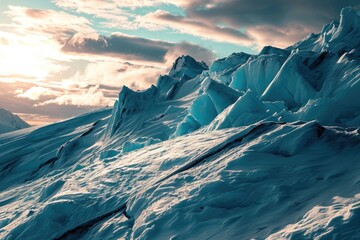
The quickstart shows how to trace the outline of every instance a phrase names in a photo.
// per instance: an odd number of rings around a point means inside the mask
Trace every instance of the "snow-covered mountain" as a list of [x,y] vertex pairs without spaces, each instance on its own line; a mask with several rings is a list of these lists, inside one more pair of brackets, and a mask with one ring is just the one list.
[[209,67],[186,55],[177,59],[168,75],[159,77],[157,84],[142,92],[123,87],[113,109],[103,109],[61,122],[35,129],[29,129],[0,136],[0,239],[285,239],[345,239],[360,238],[359,224],[360,214],[360,95],[360,18],[352,8],[344,8],[341,13],[341,21],[325,26],[321,33],[314,34],[286,49],[266,47],[257,55],[235,53],[226,58],[217,60]]
[[0,108],[0,134],[17,130],[29,127],[31,126],[28,124],[19,117],[8,111],[2,108]]

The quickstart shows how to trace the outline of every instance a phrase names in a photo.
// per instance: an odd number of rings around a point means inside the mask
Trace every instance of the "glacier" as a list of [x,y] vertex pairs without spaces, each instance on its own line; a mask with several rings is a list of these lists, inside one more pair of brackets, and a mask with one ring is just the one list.
[[101,109],[60,122],[41,127],[33,127],[0,135],[0,239],[262,239],[360,239],[360,101],[356,100],[360,92],[360,17],[350,6],[341,11],[339,23],[333,22],[325,26],[319,34],[313,34],[285,49],[266,46],[257,55],[234,53],[225,58],[216,60],[209,66],[188,56],[181,56],[176,60],[168,74],[159,77],[156,84],[141,92],[123,87],[113,107]]

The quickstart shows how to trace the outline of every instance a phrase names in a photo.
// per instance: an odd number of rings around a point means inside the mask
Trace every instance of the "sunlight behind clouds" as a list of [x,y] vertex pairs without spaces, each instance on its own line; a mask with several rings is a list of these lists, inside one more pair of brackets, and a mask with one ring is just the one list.
[[58,47],[56,43],[49,41],[46,37],[31,35],[24,37],[10,33],[0,32],[2,38],[7,40],[7,44],[0,44],[0,81],[9,81],[21,78],[35,81],[41,81],[50,75],[64,70],[63,66],[57,64],[56,59],[63,59],[57,50]]

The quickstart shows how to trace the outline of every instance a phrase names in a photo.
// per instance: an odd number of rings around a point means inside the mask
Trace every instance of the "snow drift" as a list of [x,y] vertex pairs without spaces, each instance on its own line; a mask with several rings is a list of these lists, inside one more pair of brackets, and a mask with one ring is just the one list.
[[134,91],[124,86],[113,109],[103,109],[45,127],[14,132],[0,136],[0,238],[7,239],[328,239],[360,238],[358,224],[360,217],[360,103],[357,99],[360,92],[360,56],[359,52],[360,18],[352,8],[344,8],[341,13],[340,23],[332,23],[324,27],[321,33],[314,34],[286,49],[266,47],[257,55],[235,53],[226,58],[214,61],[210,68],[187,55],[177,59],[168,75],[160,76],[156,85],[144,91]]

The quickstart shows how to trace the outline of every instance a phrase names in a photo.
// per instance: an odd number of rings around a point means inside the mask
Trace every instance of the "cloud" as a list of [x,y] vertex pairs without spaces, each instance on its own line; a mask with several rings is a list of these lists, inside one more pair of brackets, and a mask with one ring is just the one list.
[[1,38],[0,36],[0,45],[9,45],[9,41],[5,38]]
[[[152,7],[157,7],[163,5],[181,5],[183,1],[179,0],[141,0],[139,1],[129,0],[65,0],[53,0],[53,3],[57,5],[58,7],[78,13],[83,13],[92,15],[99,19],[99,24],[107,28],[135,29],[139,29],[140,25],[136,19],[138,15],[132,12],[134,9]],[[152,25],[149,21],[147,24],[148,26]]]
[[274,45],[280,47],[286,47],[303,38],[312,32],[316,32],[320,31],[323,25],[333,20],[338,18],[341,8],[349,5],[354,6],[359,8],[360,5],[357,0],[332,1],[324,0],[315,1],[311,0],[296,0],[284,2],[283,0],[276,0],[272,1],[264,0],[230,0],[226,1],[212,0],[182,0],[175,4],[184,10],[184,15],[175,15],[172,13],[160,10],[136,18],[139,26],[155,31],[168,28],[176,30],[182,33],[189,34],[202,38],[220,42],[224,42],[249,46],[254,46],[258,48],[265,45]]
[[252,35],[254,39],[256,39],[257,44],[257,48],[260,49],[266,45],[277,46],[275,47],[285,48],[292,45],[312,32],[317,32],[312,28],[308,28],[304,26],[300,25],[293,25],[295,26],[281,28],[270,26],[256,26],[248,28],[247,32]]
[[58,6],[65,9],[74,11],[78,13],[82,13],[94,15],[96,17],[100,19],[105,19],[99,23],[105,27],[117,27],[121,26],[121,28],[126,29],[135,29],[137,25],[130,21],[134,15],[120,8],[116,2],[117,1],[92,0],[57,0],[53,2]]
[[238,29],[229,27],[221,26],[204,21],[200,21],[191,19],[184,16],[178,15],[174,15],[168,12],[160,10],[158,10],[153,13],[150,13],[141,18],[138,18],[138,21],[147,22],[151,22],[159,27],[164,26],[168,28],[176,29],[182,33],[194,35],[204,39],[209,39],[220,42],[228,42],[238,44],[250,45],[253,43],[253,39],[248,35]]
[[[11,93],[7,93],[6,100],[8,105],[14,103],[19,106],[25,106],[19,112],[30,111],[39,114],[49,115],[47,119],[52,116],[57,119],[80,111],[84,111],[103,106],[112,105],[123,85],[136,89],[144,89],[155,83],[160,74],[166,74],[167,68],[179,55],[190,54],[197,59],[209,62],[215,57],[213,52],[201,46],[185,42],[177,43],[143,38],[115,32],[107,36],[98,35],[92,28],[91,22],[84,18],[61,11],[28,8],[24,7],[10,6],[6,13],[10,18],[11,31],[0,30],[0,50],[2,54],[0,61],[0,84],[10,84],[6,82],[12,82],[13,86]],[[61,115],[53,109],[60,109]]]
[[59,95],[59,92],[52,90],[51,89],[39,86],[34,86],[29,89],[24,91],[23,89],[18,89],[15,91],[16,97],[21,98],[26,98],[32,100],[39,100],[41,97],[46,96],[54,96]]
[[174,61],[179,56],[186,54],[190,54],[196,59],[208,62],[214,60],[214,53],[211,51],[201,46],[185,42],[179,43],[173,43],[164,41],[154,40],[132,36],[120,33],[113,33],[108,37],[95,34],[91,35],[76,34],[66,43],[62,49],[65,52],[100,55],[103,56],[105,55],[123,59],[127,61],[136,60],[145,62],[162,63],[169,64],[169,60]]
[[192,19],[195,21],[201,21],[205,23],[215,25],[220,23],[235,29],[246,29],[246,33],[253,38],[257,45],[267,45],[272,44],[278,46],[284,47],[306,36],[310,33],[320,31],[323,25],[339,18],[339,14],[342,7],[351,6],[360,6],[359,1],[355,0],[334,1],[322,0],[315,1],[311,0],[294,0],[290,1],[276,0],[272,1],[264,0],[229,0],[225,1],[211,0],[202,1],[198,0],[188,0],[183,4],[188,19]]
[[114,101],[112,101],[104,97],[104,95],[102,91],[97,88],[99,88],[98,84],[97,86],[90,87],[89,89],[81,93],[77,94],[66,94],[58,97],[54,99],[48,100],[41,103],[34,105],[37,106],[41,106],[53,104],[62,105],[88,106],[99,106],[112,105]]
[[157,78],[160,74],[164,74],[164,69],[158,67],[134,64],[126,62],[105,61],[89,62],[84,69],[77,71],[74,75],[69,78],[64,80],[63,83],[67,85],[67,88],[71,89],[78,88],[78,86],[87,87],[90,85],[98,85],[104,93],[104,96],[117,97],[118,93],[123,85],[136,89],[143,89],[147,88],[152,84],[156,82]]
[[119,33],[112,33],[109,37],[98,35],[89,36],[78,33],[73,36],[64,46],[62,50],[66,52],[71,52],[111,56],[129,60],[140,60],[154,62],[162,62],[164,56],[170,47],[174,45],[174,44],[168,42],[148,39],[139,37],[131,36]]
[[205,21],[215,23],[222,22],[235,27],[244,27],[264,25],[283,27],[295,24],[296,25],[321,27],[325,24],[337,18],[342,7],[359,5],[358,0],[349,0],[337,1],[319,0],[315,1],[311,0],[294,0],[285,2],[282,0],[275,0],[271,1],[263,0],[229,0],[225,1],[211,0],[203,1],[197,0],[187,1],[185,8],[189,18],[201,19]]
[[17,6],[9,6],[9,10],[4,13],[8,15],[15,24],[14,26],[19,33],[34,34],[38,34],[40,33],[45,34],[53,38],[60,43],[64,43],[74,34],[78,32],[87,33],[92,33],[96,31],[91,27],[91,22],[87,19],[83,17],[79,16],[72,15],[63,11],[58,11],[46,9],[34,9],[25,7]]
[[[139,1],[123,0],[58,0],[54,2],[57,6],[79,12],[93,15],[100,19],[100,24],[108,28],[139,29],[143,28],[155,31],[173,29],[181,33],[193,35],[205,39],[243,45],[258,48],[265,45],[274,45],[280,47],[285,47],[305,37],[312,32],[318,32],[324,24],[337,19],[341,8],[349,5],[359,7],[358,0],[331,1],[327,0],[294,0],[290,1],[278,0],[271,1],[265,0],[229,0],[225,1],[217,0],[143,0]],[[183,13],[179,15],[161,10],[150,12],[153,7],[174,5],[178,9],[182,9]],[[133,9],[142,9],[141,14]],[[172,7],[166,7],[170,12]]]
[[170,67],[171,67],[173,62],[180,56],[185,55],[190,55],[196,59],[198,61],[203,61],[209,65],[212,63],[216,56],[215,56],[214,52],[211,51],[206,48],[193,44],[186,42],[182,42],[180,43],[175,45],[169,49],[164,57],[165,61],[165,66]]
[[51,123],[57,121],[74,116],[79,114],[88,112],[99,107],[96,106],[83,106],[63,105],[59,105],[53,104],[34,107],[34,102],[26,98],[19,98],[14,94],[17,89],[21,88],[28,89],[34,86],[34,83],[24,82],[6,83],[0,82],[0,87],[1,91],[0,98],[0,107],[7,108],[12,112],[22,116],[26,121],[32,125],[39,125]]
[[0,44],[0,51],[1,55],[0,62],[0,81],[11,82],[23,80],[32,81],[43,81],[49,76],[63,71],[66,67],[59,63],[69,58],[63,54],[59,53],[58,46],[56,42],[50,40],[46,37],[42,36],[28,35],[25,38],[21,35],[15,33],[3,32],[0,31],[0,37],[6,39],[7,45]]
[[131,0],[77,0],[52,0],[57,6],[70,9],[73,9],[79,12],[88,13],[92,13],[99,9],[105,10],[108,9],[113,9],[120,8],[118,9],[127,8],[141,8],[161,5],[166,4],[181,5],[186,3],[188,1],[178,0],[139,0],[137,1]]
[[177,57],[190,54],[195,57],[199,61],[206,61],[209,65],[215,57],[214,53],[205,48],[187,42],[183,42],[178,44],[173,44],[167,51],[163,58],[163,62],[157,65],[149,64],[137,64],[129,62],[121,62],[113,59],[91,62],[86,65],[84,69],[78,71],[72,76],[67,79],[63,80],[63,89],[75,89],[79,87],[87,87],[90,85],[98,85],[103,92],[105,97],[107,97],[112,100],[115,96],[116,98],[123,84],[134,89],[147,89],[151,84],[155,84],[159,76],[167,73],[167,72]]
[[0,82],[9,83],[11,83],[19,81],[26,79],[28,80],[32,80],[37,79],[33,76],[32,76],[21,74],[13,73],[15,74],[8,74],[6,75],[0,74]]
[[75,16],[61,11],[37,9],[15,6],[9,6],[5,15],[10,17],[10,22],[7,26],[0,29],[0,39],[2,39],[0,45],[1,58],[0,59],[0,81],[5,82],[23,81],[25,80],[33,82],[45,81],[49,78],[67,69],[65,62],[71,61],[75,58],[59,51],[64,43],[75,33],[79,31],[86,33],[90,33],[94,32],[90,25],[90,21],[82,17]]
[[[199,60],[210,61],[214,58],[214,53],[203,47],[185,42],[175,43],[132,36],[117,32],[113,33],[109,36],[102,36],[93,31],[89,20],[60,11],[25,8],[11,6],[7,12],[13,21],[14,33],[0,31],[0,37],[5,44],[0,45],[3,55],[0,59],[0,82],[17,82],[18,87],[12,92],[15,99],[27,99],[36,102],[29,102],[38,108],[50,105],[67,106],[95,107],[108,105],[112,103],[123,85],[136,89],[144,89],[155,83],[160,74],[166,74],[167,66],[179,55],[190,54]],[[34,85],[25,87],[24,82],[32,83]],[[26,35],[26,40],[22,37]]]

